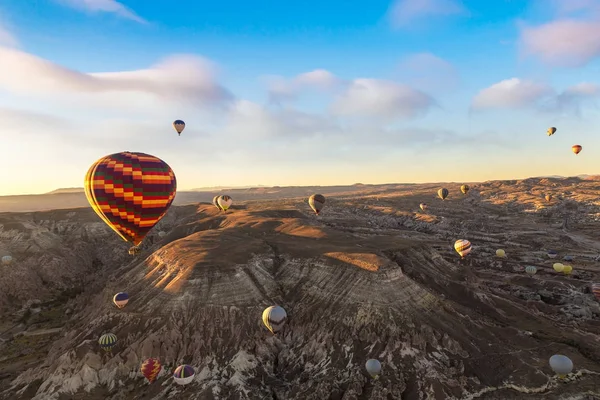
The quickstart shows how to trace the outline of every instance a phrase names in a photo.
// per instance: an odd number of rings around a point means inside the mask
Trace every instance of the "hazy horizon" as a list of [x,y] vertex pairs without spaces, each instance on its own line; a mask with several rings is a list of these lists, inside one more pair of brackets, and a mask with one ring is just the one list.
[[[525,0],[521,2],[484,2],[472,0],[379,0],[349,4],[334,0],[328,3],[274,4],[257,2],[211,3],[122,0],[54,0],[37,4],[16,0],[0,6],[0,135],[3,152],[0,195],[43,194],[60,188],[81,187],[89,166],[102,156],[126,150],[144,152],[160,157],[174,169],[180,190],[220,186],[231,187],[268,186],[295,186],[447,182],[477,182],[538,176],[594,174],[600,154],[600,137],[593,132],[599,121],[595,103],[600,97],[599,67],[600,1]],[[181,118],[188,124],[179,138],[170,123]],[[584,147],[577,157],[570,151],[574,143]],[[549,138],[545,131],[553,125],[559,130]]]

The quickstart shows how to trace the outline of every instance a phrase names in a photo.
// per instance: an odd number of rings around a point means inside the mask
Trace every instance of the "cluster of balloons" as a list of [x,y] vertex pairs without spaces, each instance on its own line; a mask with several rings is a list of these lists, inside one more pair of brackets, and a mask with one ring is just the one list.
[[[577,144],[572,146],[572,150],[576,155],[580,153],[582,149],[582,146]],[[556,133],[557,129],[556,127],[551,127],[547,129],[547,135],[550,136],[554,135]]]
[[[90,204],[99,217],[124,240],[132,244],[129,253],[135,256],[140,250],[140,245],[151,230],[164,216],[174,200],[176,193],[176,177],[169,165],[157,157],[143,153],[126,151],[105,156],[96,161],[89,169],[84,180],[85,194]],[[275,334],[281,330],[287,321],[287,313],[280,305],[274,305],[263,310],[262,319],[264,324],[271,333]],[[159,359],[149,358],[142,363],[141,372],[151,384],[162,369]],[[193,367],[186,365],[181,365],[174,370],[173,377],[178,384],[185,385],[193,381],[195,374]],[[550,360],[551,367],[556,371],[568,374],[572,369],[572,361],[568,369],[567,356],[555,355]],[[319,216],[327,200],[320,194],[312,194],[308,200],[308,205]],[[233,200],[229,195],[214,196],[212,204],[224,213],[231,207]],[[111,332],[102,335],[98,341],[101,348],[109,352],[117,343],[117,337]],[[469,240],[461,239],[455,242],[454,247],[463,260],[473,249]],[[369,359],[365,365],[367,371],[373,378],[377,378],[381,370],[381,363],[375,359]],[[113,296],[113,303],[121,310],[129,303],[129,295],[125,292],[119,292]],[[174,120],[173,126],[180,137],[186,125],[183,120]],[[553,266],[556,271],[570,273],[572,267],[558,263]],[[445,201],[449,194],[448,188],[440,188],[436,194]],[[600,299],[600,284],[593,284],[592,289],[594,295]],[[538,269],[533,266],[527,266],[525,270],[527,274],[534,275]],[[470,189],[469,185],[464,184],[459,189],[466,196]],[[12,263],[12,257],[4,256],[1,260],[4,265]],[[506,258],[506,253],[502,248],[496,251],[497,257]],[[579,144],[572,147],[574,154],[579,154],[582,148]],[[419,207],[424,213],[428,208],[427,203],[420,203]],[[557,131],[555,127],[547,129],[549,137]],[[549,250],[548,257],[555,258],[557,253]],[[158,233],[161,238],[167,235],[163,230]],[[552,200],[552,194],[545,195],[547,201]]]

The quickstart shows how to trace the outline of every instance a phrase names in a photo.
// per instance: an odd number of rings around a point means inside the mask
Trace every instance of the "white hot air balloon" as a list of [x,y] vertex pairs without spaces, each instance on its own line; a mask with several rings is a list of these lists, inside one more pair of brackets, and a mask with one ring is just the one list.
[[262,318],[263,322],[268,329],[273,333],[275,333],[281,330],[287,320],[287,313],[282,307],[278,306],[270,306],[263,311]]
[[566,356],[562,355],[553,355],[549,360],[549,364],[552,369],[560,378],[564,378],[568,374],[572,372],[574,366],[572,360]]
[[12,263],[13,259],[10,255],[6,255],[2,257],[1,261],[3,265],[10,265]]
[[534,266],[528,266],[525,268],[525,272],[530,275],[532,276],[536,274],[537,270],[538,269]]
[[368,359],[365,365],[367,371],[371,377],[376,378],[378,377],[381,371],[381,364],[378,360],[374,359]]

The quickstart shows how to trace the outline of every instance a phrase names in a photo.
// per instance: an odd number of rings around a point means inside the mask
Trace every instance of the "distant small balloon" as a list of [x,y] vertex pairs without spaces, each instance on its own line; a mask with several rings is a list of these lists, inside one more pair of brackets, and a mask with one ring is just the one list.
[[427,210],[428,206],[426,203],[421,203],[420,205],[420,209],[425,212]]
[[537,270],[538,269],[534,266],[528,266],[525,268],[525,272],[530,275],[532,276],[536,274]]
[[547,202],[550,202],[552,200],[553,196],[551,194],[547,194],[546,196],[545,194],[545,198]]
[[179,136],[185,128],[186,125],[184,121],[180,120],[176,120],[173,122],[173,126],[174,128],[177,132]]
[[467,185],[465,184],[460,187],[461,192],[465,195],[467,194],[470,189],[469,185]]
[[549,364],[552,369],[560,378],[564,378],[568,374],[572,372],[574,366],[572,361],[569,357],[562,355],[553,355],[549,360]]
[[162,231],[160,231],[159,230],[158,235],[160,238],[164,238],[166,236],[166,232]]
[[504,258],[506,255],[505,251],[503,249],[500,249],[496,250],[496,256],[502,258]]
[[553,269],[557,272],[563,272],[564,268],[564,265],[561,263],[554,263],[553,265]]
[[557,252],[553,250],[549,250],[547,254],[549,258],[553,259],[557,257],[558,253]]
[[264,324],[272,333],[276,333],[282,329],[287,320],[287,313],[282,307],[278,306],[270,306],[263,311],[262,318]]
[[550,127],[549,129],[548,127],[547,134],[548,136],[552,136],[557,130],[557,128],[555,127]]
[[591,285],[591,289],[592,293],[596,298],[596,299],[600,301],[600,283],[592,283]]
[[454,245],[455,250],[457,251],[460,256],[464,259],[464,257],[470,253],[472,249],[471,243],[467,240],[463,239],[459,240],[457,240]]
[[114,304],[119,308],[123,308],[128,303],[129,299],[129,297],[127,293],[123,292],[120,292],[115,295],[114,294],[113,300]]
[[439,198],[440,197],[443,200],[445,200],[447,197],[449,193],[448,189],[444,188],[440,188],[437,193]]
[[194,368],[188,365],[179,365],[174,372],[173,377],[176,383],[180,385],[186,385],[190,383],[194,380],[195,374]]
[[10,255],[6,255],[2,257],[1,261],[3,265],[10,265],[12,263],[13,259]]
[[572,145],[572,150],[576,155],[579,154],[582,150],[582,146],[580,145],[574,145],[573,147]]
[[319,215],[324,206],[326,200],[325,196],[324,196],[320,194],[314,194],[309,197],[308,201],[309,205],[316,215]]
[[568,265],[564,265],[563,271],[562,271],[565,275],[569,275],[571,274],[573,270],[572,266]]
[[115,346],[117,342],[117,336],[111,333],[106,333],[108,334],[104,334],[99,338],[98,342],[101,348],[106,351],[111,351],[111,349]]
[[381,371],[381,362],[375,359],[368,359],[365,365],[367,371],[372,378],[377,378]]
[[233,201],[231,197],[226,195],[223,195],[218,197],[217,202],[219,206],[222,211],[227,211],[230,207],[231,206]]

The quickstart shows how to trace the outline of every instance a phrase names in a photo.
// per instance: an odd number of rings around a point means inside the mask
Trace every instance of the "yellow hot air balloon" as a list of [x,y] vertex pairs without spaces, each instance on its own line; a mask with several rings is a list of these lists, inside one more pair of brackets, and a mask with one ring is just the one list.
[[464,259],[464,257],[470,253],[472,249],[471,243],[467,240],[461,239],[462,240],[457,240],[454,245],[455,250],[457,251],[460,256]]
[[565,275],[569,275],[571,274],[573,269],[572,266],[568,265],[564,265],[564,267],[562,271]]
[[500,249],[496,250],[496,256],[502,258],[504,258],[506,255],[505,251],[503,249]]
[[547,131],[547,135],[549,136],[553,135],[556,131],[557,130],[556,127],[549,127]]
[[553,265],[553,269],[557,272],[562,272],[564,269],[564,265],[561,263],[554,263]]

